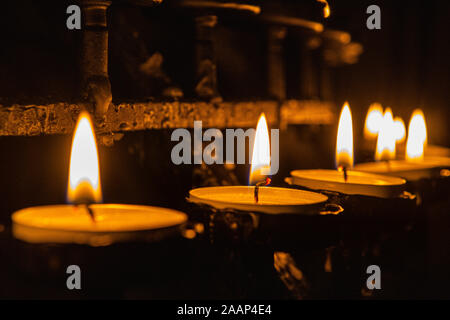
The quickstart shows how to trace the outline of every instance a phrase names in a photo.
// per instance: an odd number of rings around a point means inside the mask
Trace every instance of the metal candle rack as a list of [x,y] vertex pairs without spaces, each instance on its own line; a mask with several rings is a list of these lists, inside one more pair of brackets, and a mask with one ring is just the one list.
[[[329,204],[321,211],[312,216],[288,214],[280,214],[274,215],[230,209],[219,210],[207,205],[192,204],[189,211],[190,219],[206,226],[205,233],[196,240],[202,242],[211,260],[226,266],[224,274],[228,282],[233,282],[235,293],[256,298],[280,297],[293,298],[304,298],[319,297],[318,292],[323,295],[328,289],[329,283],[322,284],[310,283],[311,278],[317,278],[317,272],[321,273],[322,267],[325,260],[321,262],[321,256],[325,257],[324,253],[329,247],[338,242],[338,229],[333,227],[338,215],[343,209],[339,206]],[[315,265],[305,274],[297,269],[295,259],[291,255],[300,252],[308,265]],[[239,274],[239,276],[229,278],[229,270],[235,270],[231,275]],[[298,270],[293,276],[290,271],[294,269]]]
[[[254,269],[267,270],[265,274],[267,285],[271,280],[273,286],[281,281],[285,284],[285,296],[299,298],[366,298],[375,294],[366,289],[364,267],[374,264],[384,265],[383,274],[391,280],[384,288],[383,296],[396,297],[409,294],[417,293],[422,284],[414,283],[414,292],[402,273],[406,270],[412,271],[418,275],[423,274],[425,266],[418,261],[424,261],[424,257],[417,257],[423,252],[420,247],[424,245],[423,232],[423,219],[417,209],[415,196],[406,192],[402,196],[392,199],[384,199],[362,196],[350,196],[337,193],[323,192],[329,197],[329,201],[322,211],[311,216],[297,215],[272,215],[244,212],[230,209],[220,210],[204,205],[193,204],[189,212],[191,220],[199,222],[206,226],[206,232],[198,239],[210,243],[210,259],[216,259],[237,269],[236,264],[242,263],[239,257],[245,256]],[[245,269],[241,265],[242,278],[250,279],[255,276],[252,268]],[[229,253],[226,255],[217,255],[217,248]]]
[[[404,297],[411,296],[420,297],[423,293],[425,285],[423,276],[426,272],[425,233],[426,229],[425,216],[418,208],[416,196],[406,191],[398,198],[384,199],[366,196],[341,194],[337,192],[321,191],[329,197],[329,202],[341,205],[345,210],[334,225],[338,229],[339,241],[332,248],[331,261],[335,267],[336,277],[333,281],[338,281],[337,286],[347,282],[347,297],[358,298],[377,298],[377,291],[367,290],[365,281],[367,277],[364,269],[371,265],[378,265],[383,267],[383,276],[390,280],[383,288],[383,298],[390,297]],[[409,278],[411,274],[415,274],[418,280],[412,284]],[[360,278],[354,276],[359,273]],[[342,297],[342,292],[337,295]]]
[[[147,10],[153,10],[162,1],[128,1],[80,0],[83,19],[80,63],[78,67],[81,73],[82,87],[77,101],[50,101],[46,104],[13,104],[0,106],[0,135],[31,135],[68,133],[73,129],[76,116],[80,109],[87,108],[96,114],[95,125],[101,135],[100,142],[107,145],[120,138],[120,133],[125,131],[193,126],[190,119],[201,119],[213,127],[229,127],[248,126],[243,119],[252,119],[256,117],[250,116],[243,117],[228,110],[248,105],[263,104],[265,113],[274,107],[276,112],[269,112],[268,121],[284,127],[288,124],[330,124],[334,117],[334,105],[330,102],[329,77],[329,68],[339,64],[355,63],[359,50],[348,50],[348,45],[359,45],[352,42],[349,34],[325,28],[321,22],[306,18],[290,17],[285,11],[268,7],[266,1],[260,6],[238,3],[207,1],[172,1],[167,4],[165,14],[179,12],[192,18],[195,24],[194,63],[195,94],[194,101],[180,101],[180,96],[165,97],[166,102],[155,102],[111,103],[115,96],[110,83],[110,65],[108,61],[111,38],[115,30],[110,31],[108,17],[121,12],[121,5],[151,6]],[[216,27],[228,28],[227,26],[244,22],[267,33],[266,50],[267,61],[261,68],[266,69],[267,83],[258,100],[266,99],[262,102],[245,100],[223,102],[217,73],[217,52],[215,48],[217,41]],[[302,47],[293,61],[299,66],[301,77],[292,83],[287,74],[285,56],[287,36],[293,38]],[[321,4],[315,4],[304,12],[320,21]],[[326,52],[330,50],[335,53],[333,62],[328,58]],[[346,58],[348,51],[354,53],[353,61]],[[224,113],[223,117],[216,117],[220,113]],[[227,23],[221,25],[222,20]]]

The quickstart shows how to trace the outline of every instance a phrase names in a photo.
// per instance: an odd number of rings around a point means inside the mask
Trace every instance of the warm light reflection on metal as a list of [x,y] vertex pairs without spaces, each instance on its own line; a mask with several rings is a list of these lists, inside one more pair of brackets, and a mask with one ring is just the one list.
[[324,18],[328,18],[330,16],[331,12],[330,7],[327,1],[328,0],[316,0],[319,2],[324,4],[325,5],[323,9],[323,12]]
[[183,6],[196,8],[215,9],[229,9],[241,11],[246,11],[250,12],[254,14],[260,14],[261,10],[259,6],[247,4],[237,3],[225,3],[209,1],[201,0],[184,0],[179,3]]

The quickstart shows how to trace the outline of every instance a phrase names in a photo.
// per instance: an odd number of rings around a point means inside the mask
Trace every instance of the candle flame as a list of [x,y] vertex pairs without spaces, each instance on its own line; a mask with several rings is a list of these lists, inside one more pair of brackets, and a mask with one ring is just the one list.
[[270,170],[270,145],[268,129],[266,118],[264,113],[262,113],[258,121],[256,130],[254,143],[251,163],[250,178],[250,184],[255,184],[265,179],[265,177],[269,174]]
[[397,133],[396,128],[393,117],[392,110],[389,108],[387,108],[384,114],[381,126],[378,135],[376,150],[375,158],[377,161],[384,160],[390,160],[395,158],[396,147]]
[[423,112],[419,109],[415,109],[413,113],[410,120],[408,130],[408,136],[406,146],[406,159],[411,160],[422,160],[424,156],[424,149],[427,143],[427,131],[425,119]]
[[353,134],[352,117],[350,109],[348,102],[345,102],[341,112],[339,122],[337,135],[336,152],[336,166],[339,167],[353,168]]
[[98,153],[93,127],[89,113],[82,111],[78,119],[74,133],[70,159],[69,178],[67,194],[68,201],[72,203],[89,203],[102,201],[102,195],[100,181]]
[[374,103],[370,106],[366,116],[364,132],[364,136],[368,139],[375,139],[377,136],[379,132],[383,119],[383,109],[380,103]]

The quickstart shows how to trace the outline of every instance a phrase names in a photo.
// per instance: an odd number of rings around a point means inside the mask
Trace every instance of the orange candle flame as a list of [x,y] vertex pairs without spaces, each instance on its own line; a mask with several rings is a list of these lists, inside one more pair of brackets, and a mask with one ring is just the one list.
[[409,123],[408,132],[408,136],[406,146],[406,159],[414,161],[423,160],[424,154],[424,150],[426,146],[427,142],[427,131],[425,119],[423,112],[419,109],[414,110]]
[[380,103],[373,103],[369,108],[366,118],[365,122],[364,135],[367,139],[375,139],[377,136],[379,132],[383,119],[383,109]]
[[389,108],[387,108],[384,114],[383,119],[378,135],[375,157],[375,160],[379,161],[382,160],[390,160],[395,158],[397,136],[396,132],[396,128],[393,117],[392,110]]
[[88,112],[82,112],[78,119],[74,133],[71,152],[70,160],[69,177],[67,193],[67,198],[70,203],[85,203],[102,202],[102,196],[99,169],[99,161],[95,136],[91,118]]
[[336,167],[339,168],[339,167],[352,168],[353,166],[353,132],[352,117],[350,109],[348,102],[345,102],[341,112],[339,122],[337,135],[336,152]]
[[265,179],[268,174],[269,176],[271,159],[270,156],[270,144],[267,121],[264,113],[262,113],[258,121],[255,136],[252,157],[251,163],[250,178],[250,184],[252,185],[257,183]]

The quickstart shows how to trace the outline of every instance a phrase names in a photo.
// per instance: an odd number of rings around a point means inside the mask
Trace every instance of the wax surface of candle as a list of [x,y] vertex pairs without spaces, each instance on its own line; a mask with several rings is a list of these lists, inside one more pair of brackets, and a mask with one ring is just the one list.
[[95,223],[90,217],[85,206],[57,205],[51,206],[31,207],[15,212],[12,218],[13,222],[31,227],[50,229],[77,231],[106,232],[114,232],[144,230],[168,227],[185,222],[187,219],[185,214],[174,210],[147,206],[130,205],[110,204],[99,204],[90,206],[95,216]]
[[426,165],[430,165],[440,167],[450,167],[450,157],[441,157],[435,156],[437,157],[431,157],[425,156],[425,158],[423,160],[423,164]]
[[395,160],[391,160],[388,162],[385,161],[377,162],[362,163],[355,166],[355,170],[368,173],[373,173],[386,175],[398,177],[401,177],[410,181],[415,181],[417,180],[430,178],[436,175],[437,169],[435,164],[422,161],[417,161]]
[[108,245],[115,242],[144,241],[160,239],[171,234],[178,233],[180,227],[187,221],[187,217],[184,213],[164,208],[133,205],[111,204],[96,204],[90,206],[94,214],[95,221],[90,217],[85,206],[58,205],[34,207],[23,209],[14,213],[12,217],[13,223],[13,233],[16,238],[31,243],[71,243],[93,245],[93,246]]
[[204,203],[222,209],[228,208],[249,211],[254,211],[268,213],[297,213],[305,212],[308,208],[322,205],[328,198],[321,194],[299,190],[285,188],[269,187],[259,187],[259,199],[258,203],[255,202],[254,193],[254,187],[240,186],[225,186],[223,187],[211,187],[194,189],[190,191],[189,201],[197,203]]
[[425,157],[450,157],[450,148],[448,148],[436,145],[429,145],[428,143],[427,147],[424,152],[425,152]]
[[379,197],[395,197],[403,192],[406,181],[400,178],[353,171],[347,171],[347,181],[345,181],[343,173],[336,170],[315,169],[317,170],[296,170],[291,172],[292,179],[292,183],[315,190],[322,190],[335,191],[347,194],[355,194]]

